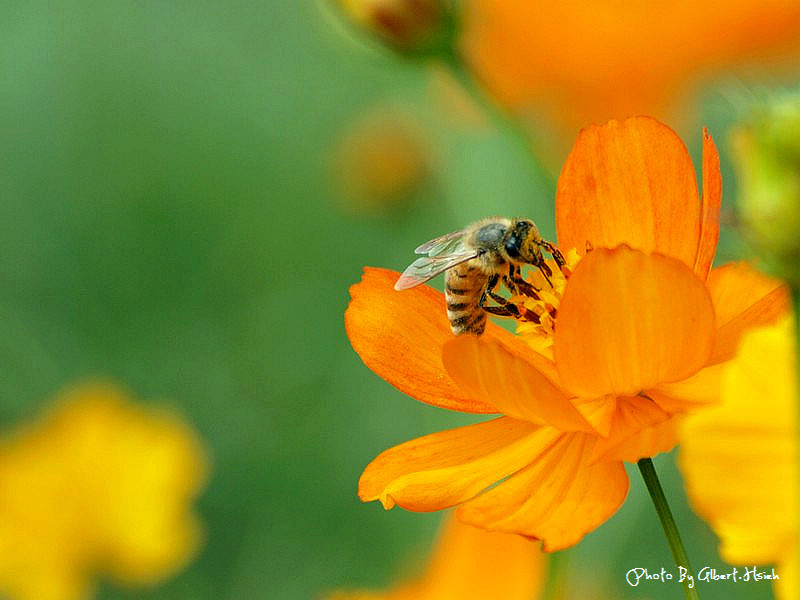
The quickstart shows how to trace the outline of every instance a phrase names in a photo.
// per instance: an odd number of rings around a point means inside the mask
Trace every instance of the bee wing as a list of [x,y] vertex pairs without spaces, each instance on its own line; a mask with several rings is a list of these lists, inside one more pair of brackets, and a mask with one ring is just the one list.
[[440,256],[427,256],[419,258],[406,268],[394,286],[395,290],[402,290],[411,288],[421,284],[429,280],[435,276],[459,264],[467,261],[477,256],[477,251],[468,250],[462,250],[461,252]]
[[457,253],[463,249],[463,238],[466,231],[462,229],[435,238],[419,246],[415,250],[415,254],[424,254],[430,256],[443,256]]

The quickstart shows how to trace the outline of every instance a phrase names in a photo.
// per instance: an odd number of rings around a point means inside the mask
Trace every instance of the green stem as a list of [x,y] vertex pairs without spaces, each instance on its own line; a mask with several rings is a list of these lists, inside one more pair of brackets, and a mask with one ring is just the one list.
[[[650,495],[659,518],[673,556],[676,565],[685,569],[687,574],[693,574],[688,557],[682,542],[675,522],[651,459],[643,458],[637,463]],[[700,600],[695,587],[689,588],[690,580],[684,577],[683,583],[686,600]]]
[[569,559],[568,551],[560,551],[549,555],[548,566],[548,572],[544,591],[541,596],[542,600],[553,600],[564,597],[564,591],[566,575]]
[[[789,284],[791,292],[793,310],[795,334],[795,368],[796,390],[800,391],[800,284],[794,283]],[[800,403],[796,408],[796,443],[798,448],[800,448]],[[800,552],[795,552],[795,572],[800,573]],[[800,465],[798,465],[796,475],[797,489],[800,490]],[[797,548],[800,548],[800,527],[798,527],[795,534],[796,538]],[[796,507],[798,523],[800,523],[800,501],[798,501]],[[798,402],[797,398],[794,402]]]
[[442,51],[441,57],[459,84],[479,106],[499,131],[516,144],[521,152],[527,159],[533,173],[541,174],[548,181],[553,182],[553,176],[544,167],[535,152],[528,132],[521,123],[519,119],[491,98],[468,65],[464,61],[455,44]]

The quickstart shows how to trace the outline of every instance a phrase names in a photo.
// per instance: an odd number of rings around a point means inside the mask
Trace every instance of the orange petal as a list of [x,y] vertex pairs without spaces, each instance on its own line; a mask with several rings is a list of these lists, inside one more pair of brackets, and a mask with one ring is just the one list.
[[636,462],[641,458],[650,457],[671,450],[677,443],[676,421],[650,398],[637,396],[619,398],[611,430],[608,437],[599,439],[592,450],[591,461],[619,461]]
[[501,598],[505,600],[532,600],[539,597],[544,588],[547,571],[547,557],[540,551],[539,544],[518,535],[488,532],[482,529],[466,524],[449,514],[444,519],[424,576],[414,581],[395,586],[390,590],[378,592],[361,591],[337,593],[325,596],[325,600],[441,600]]
[[710,353],[714,338],[714,313],[709,295],[702,281],[678,260],[658,254],[648,255],[625,246],[612,250],[598,249],[587,254],[578,264],[568,283],[558,311],[554,342],[555,361],[564,387],[577,396],[598,397],[606,394],[635,395],[660,383],[678,381],[694,374],[704,365]]
[[[426,285],[400,292],[392,289],[400,274],[386,269],[365,268],[361,282],[350,287],[351,301],[345,314],[345,325],[350,342],[365,364],[378,375],[405,393],[423,402],[444,408],[474,413],[497,413],[497,409],[461,391],[449,377],[442,363],[442,348],[445,342],[453,338],[447,318],[444,296]],[[488,324],[487,330],[499,326]]]
[[513,352],[496,340],[485,340],[472,336],[460,336],[452,339],[445,344],[443,355],[444,365],[451,377],[461,389],[497,408],[504,414],[539,425],[550,425],[561,431],[594,431],[562,390],[543,375],[521,356]]
[[700,230],[700,238],[694,268],[694,272],[702,279],[706,278],[710,270],[716,250],[719,236],[719,219],[722,196],[722,184],[719,155],[713,140],[705,128],[703,134],[703,188]]
[[557,438],[558,432],[548,427],[536,427],[528,423],[505,417],[501,417],[494,420],[432,434],[401,444],[383,452],[368,465],[359,481],[359,497],[364,501],[380,500],[386,509],[398,505],[412,511],[432,511],[449,507],[469,499],[491,485],[524,467]]
[[543,589],[547,563],[537,543],[516,535],[489,532],[464,523],[450,515],[445,523],[427,573],[418,590],[418,594],[405,596],[409,599],[432,600],[474,598],[501,598],[505,600],[531,600]]
[[465,521],[487,529],[520,534],[543,540],[545,551],[555,551],[574,545],[586,534],[604,522],[617,510],[624,500],[628,489],[628,479],[622,462],[601,462],[589,465],[588,456],[595,437],[584,434],[563,434],[559,441],[539,454],[529,466],[459,508],[456,514]]
[[583,255],[588,242],[594,248],[613,248],[623,243],[645,252],[656,252],[677,258],[694,269],[700,232],[700,204],[693,164],[684,143],[670,128],[649,117],[634,117],[621,122],[612,121],[602,126],[592,126],[582,131],[563,168],[558,182],[557,201],[557,225],[559,246],[566,251],[574,247]]
[[613,395],[608,395],[603,397],[590,399],[580,398],[574,398],[573,401],[579,411],[584,417],[601,436],[608,436],[617,407],[617,397]]
[[730,359],[734,356],[741,337],[744,332],[755,327],[774,323],[789,312],[790,306],[788,290],[780,281],[762,274],[744,262],[727,264],[710,272],[707,283],[715,309],[717,328],[716,338],[709,364],[716,364]]
[[719,364],[703,368],[691,377],[678,382],[660,384],[645,393],[650,397],[664,410],[670,413],[684,412],[718,402],[720,398],[720,381],[723,364]]

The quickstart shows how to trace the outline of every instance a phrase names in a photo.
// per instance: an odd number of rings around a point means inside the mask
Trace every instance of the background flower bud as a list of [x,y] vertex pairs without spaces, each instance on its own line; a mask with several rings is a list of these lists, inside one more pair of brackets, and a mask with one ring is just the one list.
[[340,0],[341,5],[347,15],[359,25],[394,49],[404,53],[425,53],[437,50],[448,37],[449,28],[449,11],[442,0]]

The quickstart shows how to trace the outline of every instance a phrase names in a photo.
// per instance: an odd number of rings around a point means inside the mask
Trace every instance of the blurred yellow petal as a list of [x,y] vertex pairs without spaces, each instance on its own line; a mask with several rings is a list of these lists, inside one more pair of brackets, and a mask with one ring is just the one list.
[[685,477],[689,497],[696,511],[707,520],[721,539],[721,554],[727,561],[737,564],[761,564],[780,560],[793,548],[797,526],[797,487],[796,395],[792,332],[787,321],[780,325],[753,331],[743,336],[738,355],[727,365],[722,378],[722,401],[720,405],[688,417],[683,431],[680,465]]
[[177,414],[136,406],[125,393],[112,385],[97,383],[75,388],[63,394],[54,410],[39,421],[21,428],[0,444],[0,590],[7,590],[12,598],[60,598],[66,600],[84,598],[94,576],[103,573],[129,585],[153,584],[176,572],[194,555],[201,541],[201,527],[190,506],[206,479],[207,459],[196,435]]
[[785,554],[781,561],[777,563],[776,572],[781,578],[774,582],[774,589],[777,600],[791,600],[796,597],[797,591],[800,587],[800,573],[797,572],[798,558],[798,548],[795,546]]

